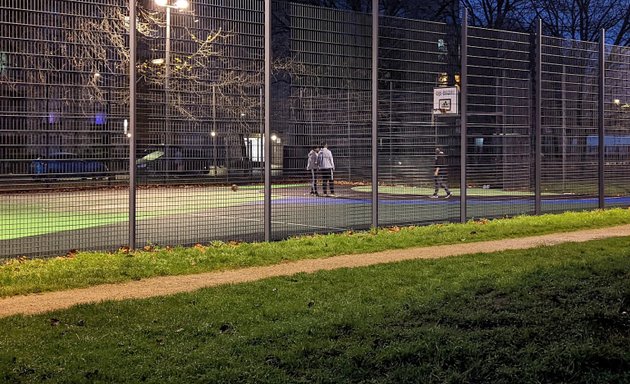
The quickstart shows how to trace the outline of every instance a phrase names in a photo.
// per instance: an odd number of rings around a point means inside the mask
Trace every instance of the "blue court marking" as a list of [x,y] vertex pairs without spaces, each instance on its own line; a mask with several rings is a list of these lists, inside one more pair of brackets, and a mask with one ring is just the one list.
[[[272,200],[272,205],[346,205],[371,204],[372,199],[363,199],[312,197],[288,197]],[[438,204],[459,205],[459,197],[454,197],[448,200],[443,198],[437,199],[430,199],[426,198],[422,199],[404,200],[379,200],[380,205],[427,205]],[[534,204],[534,199],[516,199],[512,200],[502,199],[494,200],[469,198],[468,205],[530,205]],[[544,199],[540,202],[544,205],[581,204],[588,204],[597,205],[599,201],[596,197],[594,198],[549,199]],[[605,198],[605,203],[620,205],[630,205],[630,196],[626,197],[609,197]],[[255,202],[256,206],[264,202]]]

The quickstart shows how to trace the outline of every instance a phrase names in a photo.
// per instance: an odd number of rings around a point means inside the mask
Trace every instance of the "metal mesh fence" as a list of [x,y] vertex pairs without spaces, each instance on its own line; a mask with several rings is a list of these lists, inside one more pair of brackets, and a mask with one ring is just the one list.
[[528,34],[469,27],[468,36],[468,96],[467,154],[468,216],[473,217],[496,217],[530,213],[534,210],[532,141],[531,106],[531,38]]
[[137,239],[139,246],[147,243],[168,244],[190,244],[215,240],[260,240],[263,233],[262,185],[250,183],[261,178],[262,81],[264,16],[262,2],[253,0],[211,1],[193,1],[187,9],[165,8],[150,4],[142,14],[139,67],[141,81],[139,85],[137,111],[138,178],[137,211]]
[[[460,88],[460,26],[380,16],[378,42],[378,179],[372,180],[372,15],[274,1],[272,33],[273,71],[270,100],[264,100],[264,2],[257,0],[196,0],[187,9],[163,8],[148,0],[138,2],[137,126],[134,138],[129,132],[129,35],[128,2],[120,0],[4,0],[0,8],[0,257],[61,255],[72,249],[112,250],[127,244],[133,232],[138,248],[148,244],[175,246],[222,240],[264,240],[269,227],[272,240],[297,234],[336,232],[372,226],[372,182],[379,182],[378,225],[396,225],[460,220],[461,124],[457,100],[435,98],[446,89]],[[466,218],[509,216],[534,212],[540,200],[545,213],[598,207],[599,133],[599,45],[543,36],[540,48],[534,35],[479,28],[467,28],[466,87],[461,89],[466,98]],[[630,52],[627,47],[605,46],[605,206],[629,206],[630,180]],[[307,170],[311,151],[326,142],[334,160],[334,170]],[[136,141],[137,205],[130,203],[130,139]],[[541,195],[536,196],[536,121],[542,119]],[[265,165],[271,167],[271,204],[265,206]],[[271,105],[271,134],[265,138],[264,103]],[[438,199],[433,199],[436,164],[441,168]],[[324,180],[334,183],[334,197],[323,197],[323,184]],[[541,51],[542,72],[537,74],[537,50]],[[136,227],[129,231],[129,214],[136,218]],[[266,160],[264,144],[269,142],[271,156]],[[271,226],[267,226],[266,207],[270,207]],[[454,197],[446,200],[444,183]],[[538,100],[537,75],[542,83]]]
[[[445,161],[441,171],[444,184],[455,190],[459,181],[459,143],[457,131],[457,117],[442,114],[434,109],[433,90],[439,86],[453,85],[458,60],[456,34],[447,24],[387,17],[383,17],[380,24],[379,77],[379,129],[378,133],[379,169],[379,222],[385,225],[455,220],[459,214],[459,204],[457,199],[443,200],[447,192],[441,187],[439,191],[441,199],[430,199],[435,191],[434,173],[436,148],[440,148],[445,155]],[[450,79],[443,84],[439,80],[442,73]]]
[[[371,208],[370,194],[356,187],[369,185],[371,171],[370,128],[371,87],[370,83],[371,27],[370,15],[295,4],[279,3],[275,10],[282,24],[277,26],[277,30],[288,31],[278,37],[279,44],[274,52],[277,66],[275,74],[272,122],[276,145],[283,151],[281,169],[272,168],[273,191],[272,214],[273,238],[281,238],[297,233],[330,232],[369,227]],[[319,153],[310,155],[325,158],[316,171],[307,170],[309,153],[318,149]]]
[[73,249],[109,249],[126,243],[127,202],[124,190],[117,189],[116,177],[126,171],[120,166],[122,160],[128,158],[126,138],[123,132],[123,121],[127,113],[126,96],[128,82],[119,43],[110,34],[122,33],[118,17],[126,14],[123,1],[57,1],[41,0],[27,1],[7,0],[0,4],[0,205],[0,240],[4,244],[1,254],[16,255],[61,254]]
[[542,211],[547,212],[557,212],[575,209],[588,209],[597,207],[598,176],[597,178],[598,150],[596,140],[598,132],[597,122],[598,60],[598,48],[596,43],[585,42],[547,37],[542,38],[542,113]]
[[[605,129],[605,167],[606,205],[611,206],[628,206],[628,196],[630,196],[630,47],[607,46],[606,53],[606,77],[605,98],[604,102],[606,114]],[[598,144],[591,140],[591,145]]]

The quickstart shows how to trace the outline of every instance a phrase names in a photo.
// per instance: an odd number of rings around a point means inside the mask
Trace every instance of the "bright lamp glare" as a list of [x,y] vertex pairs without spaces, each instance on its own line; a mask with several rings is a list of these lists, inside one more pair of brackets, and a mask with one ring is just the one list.
[[614,99],[613,102],[615,105],[620,105],[620,99]]
[[271,140],[274,141],[276,141],[277,137],[275,134],[271,136]]
[[215,131],[211,131],[211,136],[214,137],[216,136],[216,132]]
[[177,0],[175,3],[175,7],[179,9],[184,9],[189,7],[189,1],[187,0]]
[[155,0],[155,2],[158,6],[162,6],[163,7],[167,6],[168,2],[168,0]]

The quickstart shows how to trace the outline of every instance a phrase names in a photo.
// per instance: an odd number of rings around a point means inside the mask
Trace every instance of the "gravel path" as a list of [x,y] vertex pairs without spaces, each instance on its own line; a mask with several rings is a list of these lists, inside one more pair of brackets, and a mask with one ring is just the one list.
[[570,242],[580,242],[613,237],[630,236],[630,225],[621,226],[521,238],[460,244],[394,250],[365,254],[345,255],[321,259],[304,260],[274,265],[219,272],[211,272],[193,275],[159,277],[118,284],[107,284],[84,288],[63,291],[12,297],[0,299],[0,317],[22,314],[37,314],[70,307],[80,304],[145,298],[193,291],[203,288],[221,285],[243,283],[271,277],[292,275],[300,272],[311,273],[316,271],[358,267],[416,259],[429,259],[477,253],[487,253],[499,251],[532,248]]

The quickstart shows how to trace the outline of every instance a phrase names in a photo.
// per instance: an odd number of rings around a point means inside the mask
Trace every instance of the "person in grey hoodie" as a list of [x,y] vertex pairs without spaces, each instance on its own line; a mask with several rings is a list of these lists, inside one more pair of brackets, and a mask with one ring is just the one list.
[[327,196],[327,187],[329,187],[331,197],[335,197],[334,188],[334,173],[335,167],[332,153],[328,148],[327,143],[323,143],[320,151],[318,157],[318,162],[319,172],[322,178],[322,187],[324,196]]
[[320,150],[320,146],[314,146],[308,154],[307,171],[310,171],[311,179],[311,187],[310,194],[312,195],[319,196],[317,189],[317,183],[318,161],[318,155]]

